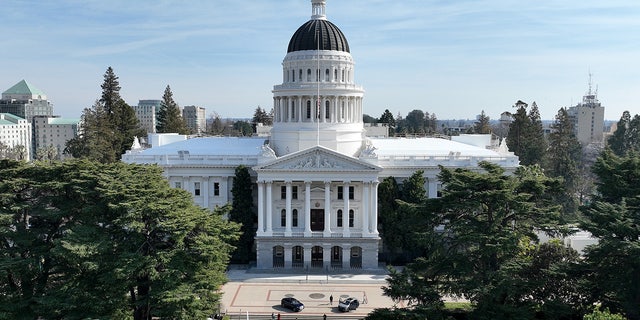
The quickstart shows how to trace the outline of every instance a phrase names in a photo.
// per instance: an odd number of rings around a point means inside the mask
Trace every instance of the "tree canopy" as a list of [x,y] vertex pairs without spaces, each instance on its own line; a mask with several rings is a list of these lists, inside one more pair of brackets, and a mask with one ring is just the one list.
[[514,106],[516,113],[512,114],[513,120],[510,125],[507,137],[507,146],[519,157],[521,165],[526,165],[541,164],[547,148],[547,143],[545,139],[542,124],[540,117],[539,111],[535,102],[532,105],[527,115],[528,104],[518,100]]
[[159,133],[168,133],[189,134],[190,132],[182,115],[180,107],[173,99],[173,94],[169,85],[166,86],[160,108],[157,116],[156,131]]
[[229,244],[237,239],[239,226],[223,219],[228,207],[213,212],[197,207],[187,191],[170,188],[159,167],[119,163],[109,164],[77,160],[72,161],[30,164],[6,161],[0,163],[0,253],[0,318],[62,319],[75,318],[148,319],[152,317],[171,318],[203,318],[215,312],[229,256],[234,247]]

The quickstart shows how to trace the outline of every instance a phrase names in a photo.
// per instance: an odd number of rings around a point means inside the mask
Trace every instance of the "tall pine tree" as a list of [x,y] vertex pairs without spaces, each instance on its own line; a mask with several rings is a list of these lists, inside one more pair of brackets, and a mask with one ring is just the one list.
[[230,220],[241,224],[241,234],[238,246],[231,259],[236,262],[246,263],[250,261],[252,257],[253,240],[256,232],[254,225],[253,198],[252,191],[253,186],[248,168],[241,165],[235,169],[235,176],[231,192],[233,197],[232,204],[232,208],[229,215]]
[[181,114],[180,108],[173,98],[173,94],[169,85],[167,85],[163,95],[163,97],[157,119],[156,130],[159,133],[168,133],[189,134],[190,132]]
[[101,98],[90,108],[85,108],[81,117],[82,123],[81,129],[77,137],[68,141],[66,147],[65,152],[77,158],[86,158],[105,163],[119,161],[122,154],[131,147],[134,137],[145,136],[144,130],[140,126],[134,110],[121,97],[119,93],[120,89],[119,81],[112,68],[108,67],[104,75],[104,80],[101,86],[102,90]]
[[513,120],[510,125],[507,137],[507,144],[510,150],[514,152],[519,157],[521,165],[541,164],[545,153],[547,144],[544,135],[542,124],[537,106],[534,101],[528,115],[527,112],[528,103],[518,100],[514,106],[517,110],[516,113],[512,114]]

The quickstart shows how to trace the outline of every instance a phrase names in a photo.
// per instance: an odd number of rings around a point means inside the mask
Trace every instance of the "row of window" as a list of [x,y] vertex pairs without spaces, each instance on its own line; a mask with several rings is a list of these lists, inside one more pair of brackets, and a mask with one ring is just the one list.
[[[343,82],[347,81],[351,76],[350,70],[342,69],[340,72],[340,81]],[[289,73],[287,70],[285,82],[296,82],[296,70],[294,69]],[[331,81],[331,74],[330,69],[325,69],[324,81],[327,82]],[[312,82],[312,69],[306,69],[306,82]],[[302,82],[304,77],[304,73],[303,69],[298,69],[298,74],[297,81]],[[339,74],[338,69],[334,69],[333,76],[333,81],[338,83],[338,79]],[[321,81],[320,69],[315,69],[316,73],[315,77],[315,81],[317,82]]]
[[[338,186],[337,189],[337,199],[342,200],[344,199],[344,187],[342,186]],[[292,195],[292,199],[298,199],[298,186],[291,186]],[[355,187],[353,186],[349,186],[349,192],[348,196],[350,200],[353,200],[355,195]],[[281,186],[281,199],[283,200],[287,199],[286,186]]]
[[[292,227],[298,227],[298,222],[299,218],[297,209],[292,209]],[[337,227],[343,227],[343,210],[339,209],[337,212]],[[354,210],[349,210],[349,218],[348,227],[354,227],[355,215]],[[286,227],[286,210],[282,208],[281,213],[280,227]]]
[[[199,182],[194,182],[194,189],[193,187],[194,196],[200,196],[201,194],[201,183]],[[215,196],[219,196],[220,194],[220,183],[218,182],[214,182],[213,185],[213,195]],[[177,188],[182,188],[182,182],[174,182],[174,187]]]

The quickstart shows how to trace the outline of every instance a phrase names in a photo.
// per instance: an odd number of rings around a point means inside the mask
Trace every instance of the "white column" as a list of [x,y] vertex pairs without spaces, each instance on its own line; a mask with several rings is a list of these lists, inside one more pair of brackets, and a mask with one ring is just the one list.
[[266,203],[265,201],[266,207],[266,228],[265,235],[267,236],[271,236],[272,234],[272,225],[273,217],[272,212],[273,207],[272,190],[272,181],[266,181]]
[[264,200],[265,202],[264,195],[264,183],[263,181],[259,181],[257,182],[258,190],[258,223],[257,236],[262,236],[264,232]]
[[310,214],[311,208],[311,181],[305,181],[305,209],[304,207],[305,212],[304,216],[305,222],[305,237],[311,237],[312,232],[311,229],[311,218]]
[[292,233],[292,215],[291,206],[292,188],[291,181],[286,181],[286,221],[285,236],[289,237]]
[[372,206],[371,210],[372,214],[372,223],[371,230],[372,234],[378,235],[379,234],[377,229],[378,221],[378,199],[377,188],[379,184],[379,182],[377,181],[373,181],[372,186],[372,202],[371,200]]
[[[298,121],[296,122],[302,122],[304,118],[303,117],[302,110],[303,112],[302,100],[302,96],[298,96],[298,104],[297,102],[298,114],[297,112]],[[306,113],[305,111],[305,115],[306,117]]]
[[342,218],[343,218],[342,224],[343,228],[343,237],[348,237],[350,233],[349,230],[348,226],[349,218],[349,181],[345,181],[343,184],[343,197],[344,203],[343,214]]
[[370,191],[371,182],[367,181],[363,183],[363,199],[362,204],[363,202],[362,219],[362,236],[366,237],[370,234],[369,223],[369,216],[371,213],[370,207],[371,202],[370,197]]
[[200,193],[204,196],[203,203],[203,207],[209,209],[209,200],[210,196],[209,191],[210,177],[206,176],[204,178],[203,176],[202,189],[202,193]]
[[325,181],[324,184],[325,189],[324,218],[324,229],[323,236],[326,237],[330,237],[331,235],[331,209],[332,211],[331,202],[331,181]]

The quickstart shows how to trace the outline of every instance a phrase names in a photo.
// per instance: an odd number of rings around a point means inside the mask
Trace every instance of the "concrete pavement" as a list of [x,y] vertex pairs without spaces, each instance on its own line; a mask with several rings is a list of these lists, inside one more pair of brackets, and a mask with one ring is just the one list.
[[[269,319],[272,313],[281,315],[281,319],[320,319],[326,314],[328,319],[361,319],[375,308],[391,307],[395,305],[391,299],[383,295],[381,287],[386,285],[386,275],[384,271],[368,273],[297,274],[266,273],[257,271],[238,269],[230,269],[227,274],[229,281],[222,289],[224,293],[221,302],[220,311],[232,316],[232,319],[246,319],[247,311],[252,319]],[[353,296],[362,302],[357,310],[346,313],[340,312],[337,308],[338,300]],[[296,312],[280,307],[280,299],[286,296],[294,297],[302,302],[306,307],[300,312]],[[333,304],[329,300],[329,296],[333,296]]]

